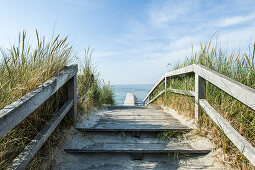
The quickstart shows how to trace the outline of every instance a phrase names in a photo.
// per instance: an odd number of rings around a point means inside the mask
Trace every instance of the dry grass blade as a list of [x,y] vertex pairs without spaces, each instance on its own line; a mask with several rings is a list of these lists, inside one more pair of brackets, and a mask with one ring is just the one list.
[[[205,66],[252,88],[255,88],[255,73],[254,75],[255,67],[254,63],[255,47],[255,42],[251,47],[249,53],[245,53],[241,56],[239,51],[235,53],[228,53],[228,51],[221,48],[217,43],[213,47],[210,39],[209,43],[204,45],[200,42],[200,50],[187,59],[183,63],[175,65],[174,69],[176,69],[193,64],[200,64]],[[206,100],[243,136],[255,147],[255,111],[238,101],[215,86],[207,81],[206,88]],[[203,134],[207,134],[209,133],[217,147],[222,148],[225,153],[225,161],[230,163],[233,167],[237,167],[241,169],[255,169],[252,165],[232,143],[225,136],[221,129],[217,127],[207,115],[204,112],[200,117],[199,125]],[[194,117],[194,101],[189,97],[173,94],[168,92],[166,102],[164,98],[160,98],[153,104],[165,104],[175,109],[181,113]],[[169,79],[166,86],[169,88],[194,91],[194,75],[181,75]],[[151,98],[153,98],[164,89],[164,83],[161,83],[158,87],[152,94]]]
[[[37,30],[36,29],[35,34],[37,45],[30,45],[27,40],[27,33],[24,31],[19,34],[18,42],[16,45],[12,45],[8,50],[1,50],[1,54],[0,58],[4,58],[0,62],[0,109],[13,102],[38,86],[64,69],[68,62],[70,60],[74,57],[72,53],[72,45],[67,45],[67,38],[61,39],[59,35],[55,38],[53,42],[46,42],[44,37],[41,39]],[[0,139],[0,168],[6,168],[11,161],[38,132],[47,122],[63,103],[66,96],[64,87],[59,91],[45,103],[41,106],[33,113],[10,132]]]

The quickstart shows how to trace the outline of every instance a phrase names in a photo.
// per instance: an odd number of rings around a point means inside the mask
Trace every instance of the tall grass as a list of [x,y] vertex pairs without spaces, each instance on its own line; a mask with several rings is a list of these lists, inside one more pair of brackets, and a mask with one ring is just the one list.
[[79,98],[78,99],[78,105],[81,111],[88,111],[92,109],[93,108],[98,108],[102,106],[103,104],[114,105],[114,95],[112,90],[110,86],[110,84],[105,84],[100,78],[99,74],[96,69],[96,68],[92,63],[91,57],[93,53],[93,50],[89,50],[91,49],[89,48],[85,50],[85,53],[83,61],[83,65],[78,76],[77,82],[77,89]]
[[[240,53],[242,52],[234,52],[230,53],[225,49],[221,48],[218,44],[211,45],[211,39],[206,45],[200,44],[200,50],[189,57],[183,62],[175,66],[174,69],[178,69],[193,64],[200,64],[220,73],[252,88],[255,88],[255,61],[254,57],[255,51],[255,44],[250,45],[248,52]],[[255,111],[246,106],[221,90],[209,82],[206,82],[206,100],[241,134],[255,147]],[[216,145],[222,149],[225,154],[225,162],[229,163],[233,166],[245,169],[254,168],[248,161],[227,138],[216,124],[212,122],[210,118],[201,109],[201,113],[199,121],[199,125],[201,129],[201,133],[205,135],[209,134]],[[162,96],[159,100],[154,103],[160,104],[165,103],[169,106],[174,108],[181,113],[194,117],[194,99],[190,97],[174,94],[169,92],[166,99]],[[168,87],[186,90],[194,90],[194,74],[190,74],[171,78],[167,83]],[[164,85],[162,83],[157,90],[153,93],[153,97],[162,90]]]
[[[12,46],[6,50],[1,49],[0,64],[0,109],[15,101],[64,69],[67,64],[74,59],[73,48],[67,41],[67,37],[62,39],[58,34],[52,41],[46,41],[44,36],[41,39],[37,31],[35,32],[36,44],[30,44],[27,39],[27,33],[24,31],[19,35],[17,44]],[[45,125],[48,121],[63,104],[67,99],[67,86],[64,85],[51,97],[16,127],[0,139],[0,169],[5,169],[11,162],[37,134]],[[114,104],[112,89],[109,84],[105,84],[99,79],[99,75],[94,66],[92,65],[91,60],[92,51],[88,48],[85,52],[84,65],[81,70],[81,74],[78,75],[77,79],[78,102],[80,110],[90,110],[91,108],[100,107],[104,104]],[[43,146],[29,165],[27,169],[50,169],[50,165],[56,151],[57,146],[63,141],[61,133],[61,128],[65,128],[69,124],[69,119],[65,118]]]
[[[68,62],[70,60],[74,57],[72,51],[72,46],[67,42],[67,38],[62,38],[58,35],[51,41],[46,41],[44,36],[41,39],[37,31],[35,32],[36,44],[30,45],[27,39],[27,33],[24,31],[18,35],[18,43],[5,50],[6,49],[1,49],[0,72],[0,109],[4,108],[7,105],[15,101],[64,69]],[[64,86],[46,102],[24,120],[16,127],[0,139],[0,167],[5,169],[12,160],[23,150],[25,145],[42,129],[47,122],[65,101],[67,88]],[[43,165],[41,164],[30,165],[34,168]]]

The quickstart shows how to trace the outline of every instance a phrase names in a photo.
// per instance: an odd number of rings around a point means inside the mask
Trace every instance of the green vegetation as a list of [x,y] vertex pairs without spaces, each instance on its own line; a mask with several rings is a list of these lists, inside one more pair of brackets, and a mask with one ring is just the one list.
[[[249,52],[244,53],[236,52],[228,53],[227,49],[224,49],[217,45],[211,46],[211,39],[208,44],[204,45],[201,44],[201,48],[199,52],[195,53],[190,57],[186,58],[184,62],[176,65],[174,69],[176,69],[193,64],[200,64],[205,66],[252,88],[255,88],[255,61],[254,57],[255,51],[255,44],[251,46]],[[255,147],[255,111],[246,106],[221,90],[209,82],[206,82],[206,100],[241,134]],[[246,169],[253,168],[249,162],[242,154],[227,138],[212,120],[208,117],[204,111],[200,108],[201,115],[199,120],[200,134],[205,135],[210,134],[211,138],[215,144],[223,150],[225,158],[225,162],[229,162],[233,166]],[[180,113],[184,114],[187,116],[194,117],[194,98],[169,92],[168,92],[165,99],[164,95],[158,98],[153,104],[164,104],[175,109]],[[167,87],[185,90],[194,90],[194,74],[186,74],[188,75],[176,76],[167,81]],[[158,94],[164,87],[164,81],[154,92],[152,98]]]
[[[37,44],[33,46],[30,45],[26,37],[26,33],[25,31],[19,35],[19,39],[18,44],[12,46],[6,50],[1,50],[0,73],[0,109],[4,108],[7,105],[15,101],[41,84],[59,72],[64,69],[69,60],[73,58],[72,50],[72,46],[67,43],[67,38],[61,39],[60,36],[56,36],[54,40],[49,42],[46,42],[44,37],[40,38],[38,33],[36,30],[36,36]],[[42,129],[47,122],[63,103],[63,99],[65,99],[65,87],[62,87],[59,91],[27,118],[16,127],[0,139],[0,167],[5,169],[8,165],[24,148],[29,141],[34,138],[38,131]],[[49,145],[54,145],[53,139],[52,141],[44,146],[48,149]],[[41,163],[42,160],[36,159],[35,163]]]
[[[26,32],[24,31],[18,36],[18,44],[11,46],[8,50],[1,49],[0,58],[0,109],[13,102],[40,85],[64,69],[66,65],[72,61],[75,57],[72,45],[68,44],[67,37],[61,39],[59,35],[47,42],[45,37],[41,38],[36,30],[36,44],[32,44],[28,42]],[[16,127],[0,139],[0,169],[6,169],[11,162],[24,148],[46,124],[67,99],[67,86],[64,85],[51,97]],[[85,109],[88,107],[100,106],[103,104],[114,104],[113,98],[113,94],[109,85],[101,85],[98,78],[98,74],[93,70],[89,59],[87,60],[82,72],[83,76],[78,76],[78,95],[81,97],[78,99],[80,108]],[[70,120],[65,118],[43,146],[29,165],[27,169],[50,169],[51,162],[54,158],[54,153],[63,140],[62,131],[70,125]]]
[[110,84],[104,84],[104,82],[99,78],[99,74],[95,68],[96,67],[92,65],[91,58],[93,51],[93,49],[91,52],[89,47],[85,52],[84,62],[80,72],[77,78],[77,83],[78,101],[78,105],[79,109],[81,112],[90,110],[93,108],[97,108],[102,106],[103,104],[114,105],[113,92],[110,86]]
[[171,140],[175,138],[176,139],[178,139],[182,137],[183,135],[184,134],[188,132],[189,131],[168,131],[166,132],[162,132],[157,134],[157,138],[159,139],[166,140]]

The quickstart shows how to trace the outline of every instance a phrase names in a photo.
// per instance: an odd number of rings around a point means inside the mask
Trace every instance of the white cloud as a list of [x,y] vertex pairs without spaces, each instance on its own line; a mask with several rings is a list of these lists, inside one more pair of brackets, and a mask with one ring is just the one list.
[[[208,42],[213,33],[217,30],[217,26],[221,25],[220,29],[214,38],[214,41],[217,37],[224,46],[226,45],[231,50],[241,47],[247,47],[248,43],[254,38],[255,23],[252,23],[255,15],[230,17],[227,17],[223,14],[216,17],[212,17],[215,9],[211,12],[202,10],[200,5],[199,10],[195,10],[198,7],[196,2],[186,1],[187,2],[156,1],[156,3],[151,4],[147,10],[147,16],[144,16],[145,20],[136,20],[133,18],[129,21],[125,31],[113,37],[109,37],[108,44],[111,44],[113,48],[107,48],[110,50],[101,51],[95,54],[96,56],[101,57],[105,56],[119,58],[116,60],[112,61],[110,69],[112,73],[110,78],[114,83],[118,82],[124,84],[132,82],[132,84],[147,83],[154,83],[162,74],[168,70],[167,64],[171,63],[172,68],[177,63],[183,61],[188,56],[192,55],[192,49],[191,45],[193,45],[193,52],[197,52],[200,48],[200,42],[204,43]],[[231,26],[247,22],[251,21],[249,27],[231,27]],[[118,76],[118,70],[122,70],[122,74]],[[213,25],[210,23],[218,23]],[[207,14],[211,16],[206,16]]]
[[255,31],[254,33],[255,27],[255,22],[254,24],[248,27],[236,29],[231,31],[225,30],[219,33],[219,40],[223,46],[225,46],[231,50],[237,49],[238,51],[239,47],[242,51],[247,49],[249,44],[250,43],[254,42],[255,38]]
[[235,25],[241,24],[252,20],[255,19],[255,14],[251,14],[251,15],[244,16],[240,16],[228,17],[220,20],[222,21],[219,21],[219,25],[218,23],[217,26],[222,27],[229,27]]
[[173,21],[185,19],[186,18],[188,13],[190,12],[192,8],[195,4],[195,2],[187,1],[164,1],[163,3],[159,3],[157,0],[156,3],[154,3],[150,6],[149,13],[150,18],[153,24],[157,26],[161,26],[165,24],[167,24]]

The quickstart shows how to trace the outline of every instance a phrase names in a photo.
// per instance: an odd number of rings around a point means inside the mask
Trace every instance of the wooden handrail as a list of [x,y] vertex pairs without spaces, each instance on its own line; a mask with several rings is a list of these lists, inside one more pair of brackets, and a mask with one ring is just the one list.
[[22,97],[21,98],[0,110],[0,137],[4,136],[4,135],[12,129],[29,115],[42,104],[50,97],[61,87],[72,78],[75,76],[78,70],[78,66],[77,65],[73,65],[68,67],[62,71],[57,75],[48,80],[44,83],[38,87]]
[[[195,121],[197,124],[199,117],[198,118],[199,106],[200,105],[214,122],[221,128],[223,132],[232,142],[244,155],[255,167],[255,148],[244,138],[222,117],[220,115],[205,99],[206,91],[206,85],[205,81],[209,82],[216,86],[228,94],[241,102],[255,111],[255,89],[251,88],[232,79],[217,72],[198,64],[194,64],[189,66],[172,71],[164,74],[164,76],[155,84],[151,90],[147,95],[143,101],[144,105],[147,99],[150,99],[150,96],[163,80],[165,80],[165,89],[161,91],[158,95],[151,100],[148,101],[147,105],[154,101],[156,99],[162,94],[167,91],[171,91],[171,92],[185,95],[194,96],[195,98]],[[171,89],[166,87],[166,82],[167,78],[184,74],[188,73],[195,73],[195,92],[191,91],[182,90],[176,89]]]
[[37,135],[25,148],[13,161],[12,164],[6,169],[25,169],[25,168],[33,157],[38,151],[52,133],[73,105],[73,100],[69,99],[68,100],[58,111],[47,124]]
[[199,75],[199,76],[208,81],[238,100],[252,109],[255,110],[255,89],[249,87],[228,77],[217,72],[200,65],[194,65],[194,70],[195,74]]
[[48,99],[62,86],[67,83],[68,89],[68,99],[65,103],[57,112],[48,123],[38,134],[13,161],[9,168],[10,169],[24,169],[54,130],[66,114],[68,113],[69,116],[75,123],[77,115],[77,77],[78,65],[71,65],[66,68],[58,74],[51,78],[41,85],[16,101],[5,107],[0,111],[0,137],[2,137],[17,125],[34,111],[42,104]]

